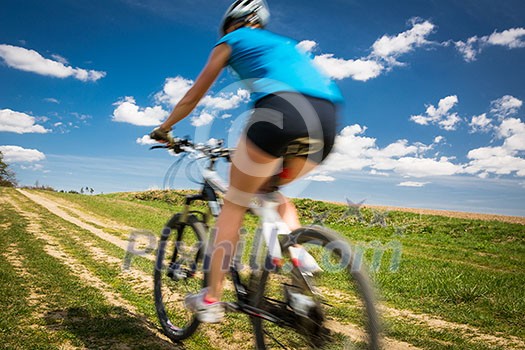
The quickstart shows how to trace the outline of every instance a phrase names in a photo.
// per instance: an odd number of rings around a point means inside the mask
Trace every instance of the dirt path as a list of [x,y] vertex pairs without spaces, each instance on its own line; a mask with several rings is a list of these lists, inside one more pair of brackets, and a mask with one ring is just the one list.
[[[135,228],[125,225],[123,225],[117,222],[104,217],[99,216],[92,213],[87,213],[81,206],[77,204],[62,198],[48,194],[45,192],[38,192],[38,197],[45,199],[59,206],[63,209],[72,214],[84,222],[89,224],[93,224],[100,227],[109,228],[113,230],[119,231],[128,232],[135,230]],[[19,188],[19,192],[27,196],[32,194],[35,192],[30,192],[20,189]]]
[[486,334],[475,327],[443,320],[426,314],[417,314],[409,310],[401,310],[389,307],[383,306],[381,308],[381,312],[397,318],[406,318],[411,319],[419,323],[425,324],[429,327],[435,330],[440,330],[456,332],[462,335],[462,337],[489,344],[501,346],[507,349],[525,349],[525,342],[518,338],[513,336],[504,336],[506,337]]
[[[106,233],[101,229],[78,218],[83,218],[87,221],[92,222],[103,227],[107,227],[106,224],[93,216],[74,208],[74,206],[67,206],[68,210],[74,211],[79,214],[78,217],[72,215],[63,209],[65,204],[60,204],[50,199],[36,193],[18,189],[19,192],[34,202],[40,205],[52,213],[73,224],[94,234],[100,238],[111,243],[120,248],[126,251],[129,251],[130,245],[129,241],[120,239],[111,234]],[[149,241],[142,240],[132,247],[134,251],[138,251],[145,247],[149,244]],[[154,256],[150,255],[144,255],[144,257],[154,262]],[[146,237],[138,235],[138,239]],[[118,225],[117,228],[121,228],[125,226]],[[129,228],[131,232],[134,229]]]
[[[68,268],[86,284],[100,291],[109,304],[116,307],[124,309],[135,319],[139,320],[145,328],[155,336],[150,340],[155,344],[167,349],[174,349],[173,344],[165,335],[161,333],[153,323],[138,311],[136,307],[121,297],[118,293],[114,292],[110,286],[88,270],[83,264],[78,261],[72,256],[66,253],[56,238],[46,233],[41,225],[42,219],[37,213],[23,209],[21,205],[13,198],[6,198],[6,202],[13,206],[19,214],[28,219],[29,224],[27,228],[28,232],[45,243],[44,249],[47,254],[57,259]],[[21,261],[22,257],[17,250],[15,245],[11,245],[3,254],[16,270],[17,269],[21,274],[28,273],[23,267]],[[34,293],[28,299],[28,304],[38,306],[37,311],[39,314],[34,317],[43,317],[46,311],[44,295],[38,295]],[[114,344],[114,348],[123,349],[133,349],[133,344]],[[61,344],[61,349],[79,349],[66,340],[64,344]]]
[[[503,346],[507,348],[525,349],[525,343],[515,337],[509,337],[505,338],[492,335],[485,334],[474,327],[442,320],[429,315],[421,314],[416,314],[411,311],[382,307],[383,311],[392,316],[410,319],[418,323],[424,324],[432,329],[456,332],[460,332],[463,337],[476,341]],[[120,239],[69,214],[64,208],[72,211],[64,200],[60,204],[51,199],[32,192],[19,190],[20,193],[59,217],[95,234],[98,237],[124,250],[128,249],[128,242]],[[341,333],[354,340],[362,338],[363,332],[356,327],[341,324],[335,321],[330,321],[330,328],[337,332]],[[109,263],[117,263],[116,259],[88,242],[81,242],[101,261],[105,261]],[[414,350],[418,348],[408,343],[391,339],[385,339],[385,345],[388,349],[395,350]],[[105,227],[102,221],[93,217],[77,208],[74,208],[75,212],[78,216],[96,224]],[[151,276],[145,274],[141,272],[134,271],[143,286],[148,282],[151,283]],[[153,255],[146,258],[153,260]],[[118,302],[112,295],[113,302]]]

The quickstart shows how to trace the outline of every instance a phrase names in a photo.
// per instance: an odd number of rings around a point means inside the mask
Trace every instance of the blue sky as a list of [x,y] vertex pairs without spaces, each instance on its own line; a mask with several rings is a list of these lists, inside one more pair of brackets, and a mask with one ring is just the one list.
[[[427,0],[395,1],[334,0],[318,1],[292,0],[282,1],[268,0],[273,15],[268,29],[297,39],[300,49],[309,51],[319,69],[336,79],[346,99],[338,131],[337,145],[331,158],[313,174],[287,189],[288,195],[344,202],[348,199],[365,203],[507,214],[525,216],[525,106],[525,3],[520,0]],[[22,184],[32,185],[36,182],[67,190],[90,186],[98,193],[163,188],[164,175],[175,158],[164,152],[149,152],[146,134],[163,119],[199,73],[218,37],[217,25],[229,1],[181,0],[59,0],[41,1],[0,0],[0,149]],[[174,133],[201,141],[223,138],[233,147],[250,103],[247,93],[226,70],[194,113],[177,126]],[[181,171],[170,186],[180,188],[192,186]]]

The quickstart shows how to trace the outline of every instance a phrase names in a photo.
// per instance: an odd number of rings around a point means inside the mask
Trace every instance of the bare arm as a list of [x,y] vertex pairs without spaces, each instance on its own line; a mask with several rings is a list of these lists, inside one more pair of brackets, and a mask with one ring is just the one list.
[[190,114],[197,105],[201,99],[209,89],[223,69],[226,66],[231,54],[231,48],[226,44],[222,44],[214,48],[207,63],[203,69],[192,87],[176,105],[168,118],[160,127],[162,130],[169,131],[172,126]]

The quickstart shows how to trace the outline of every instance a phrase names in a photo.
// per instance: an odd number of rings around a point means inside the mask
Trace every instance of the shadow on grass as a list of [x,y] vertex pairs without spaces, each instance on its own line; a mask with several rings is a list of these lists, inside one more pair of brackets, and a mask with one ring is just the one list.
[[93,311],[83,307],[73,307],[62,310],[55,310],[45,313],[44,318],[46,325],[50,330],[66,332],[74,336],[76,340],[89,349],[166,349],[185,350],[184,346],[180,344],[175,344],[169,341],[162,339],[153,331],[157,327],[152,323],[136,315],[121,307],[111,306],[104,312],[98,311]]

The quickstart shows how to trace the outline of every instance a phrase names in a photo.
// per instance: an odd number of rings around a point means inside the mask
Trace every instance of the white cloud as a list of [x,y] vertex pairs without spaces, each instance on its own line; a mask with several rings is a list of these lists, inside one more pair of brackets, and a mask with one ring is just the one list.
[[522,39],[525,39],[525,28],[511,28],[513,29],[506,30],[500,33],[495,32],[488,37],[487,42],[488,44],[495,45],[504,46],[511,49],[517,48],[521,48],[525,47],[525,41]]
[[136,143],[140,145],[153,145],[158,143],[158,141],[151,139],[149,135],[144,135],[143,137],[139,138],[136,139]]
[[518,119],[514,118],[510,118],[502,121],[496,130],[496,138],[503,139],[503,143],[499,146],[483,147],[471,150],[466,156],[471,160],[465,169],[465,173],[474,174],[485,177],[490,174],[501,175],[509,175],[513,173],[521,177],[525,177],[525,159],[519,156],[525,149],[525,123]]
[[307,180],[319,182],[332,182],[336,180],[334,177],[322,174],[318,174],[316,175],[312,175],[304,179]]
[[0,150],[4,157],[4,161],[8,163],[29,163],[41,161],[45,159],[45,154],[35,149],[26,149],[18,146],[6,145],[4,146],[0,146]]
[[[321,54],[314,57],[314,62],[321,71],[328,76],[334,79],[343,80],[341,79],[350,78],[360,81],[365,81],[378,77],[385,68],[375,60],[366,58],[358,59],[350,59],[336,58],[334,54]],[[310,40],[304,40],[297,44],[297,48],[301,51],[306,52],[311,52],[319,46],[317,42]]]
[[[62,78],[73,77],[82,81],[96,81],[106,76],[105,72],[93,70],[88,70],[80,68],[76,68],[66,65],[65,59],[55,60],[45,58],[36,51],[10,45],[1,44],[0,47],[0,56],[9,67],[20,70],[53,77]],[[55,59],[60,56],[54,55]]]
[[440,100],[438,104],[438,108],[437,109],[432,105],[429,106],[426,111],[428,115],[432,117],[433,118],[438,119],[445,115],[458,103],[458,99],[457,96],[453,95],[454,96],[448,96]]
[[60,101],[54,98],[45,98],[44,101],[47,102],[51,103],[60,104]]
[[428,184],[430,183],[428,182],[421,182],[405,181],[407,182],[402,182],[397,185],[397,186],[404,187],[416,187],[418,188],[423,187]]
[[428,158],[403,157],[396,161],[392,169],[395,172],[403,176],[409,176],[418,178],[434,176],[448,176],[460,173],[462,170],[462,166],[454,164],[445,157],[441,157],[440,159]]
[[155,95],[155,100],[159,103],[163,103],[168,104],[172,106],[176,105],[193,85],[193,80],[186,79],[180,76],[175,77],[166,78],[163,90]]
[[210,124],[215,118],[216,117],[211,114],[206,112],[202,112],[200,115],[192,117],[191,120],[191,124],[196,127],[198,127]]
[[490,112],[499,118],[504,118],[513,115],[515,115],[522,106],[524,102],[514,97],[509,95],[505,95],[499,99],[492,101],[491,104],[492,107]]
[[520,119],[514,118],[504,119],[499,127],[497,131],[497,137],[504,139],[503,147],[508,150],[512,152],[517,151],[525,151],[525,124]]
[[43,126],[35,124],[36,118],[24,113],[13,111],[9,109],[2,109],[0,112],[0,131],[8,132],[12,132],[20,134],[27,133],[46,133],[50,131],[44,128]]
[[116,108],[113,113],[112,120],[116,122],[121,122],[128,123],[139,126],[157,126],[170,114],[160,106],[142,108],[136,105],[136,100],[132,97],[125,97],[124,99],[114,104]]
[[381,64],[373,60],[363,59],[351,60],[353,59],[347,60],[333,57],[333,54],[323,54],[314,58],[314,63],[326,74],[332,78],[340,80],[342,79],[349,78],[360,81],[366,81],[370,79],[375,78],[380,75],[384,68]]
[[517,176],[524,177],[525,175],[525,160],[519,157],[514,156],[502,147],[484,147],[473,150],[468,153],[468,158],[471,160],[464,172],[471,174],[479,174],[486,177],[487,174],[504,175],[509,175],[515,172]]
[[467,157],[470,159],[485,159],[489,157],[504,157],[509,154],[508,150],[500,146],[496,147],[483,147],[471,150],[468,154]]
[[480,51],[480,49],[476,48],[478,40],[478,38],[476,37],[471,37],[465,42],[459,41],[454,43],[454,44],[456,48],[463,56],[465,61],[470,62],[474,61],[475,60],[477,55]]
[[521,48],[525,47],[525,28],[513,28],[500,32],[495,31],[495,32],[488,36],[478,37],[479,36],[474,36],[466,40],[466,42],[460,41],[454,42],[455,46],[467,62],[471,62],[477,59],[477,55],[481,53],[487,46],[502,46],[511,49]]
[[387,177],[391,175],[385,172],[380,172],[374,169],[373,169],[368,172],[372,175],[383,176]]
[[[430,21],[423,21],[417,17],[409,21],[411,28],[406,31],[393,36],[385,35],[375,41],[370,49],[371,53],[367,57],[363,57],[355,59],[348,59],[335,57],[333,53],[326,53],[315,56],[314,59],[315,64],[326,74],[332,78],[339,80],[349,78],[360,81],[367,81],[377,77],[394,66],[403,65],[396,60],[402,55],[411,52],[416,48],[431,44],[426,37],[431,34],[435,27]],[[300,42],[297,46],[301,51],[310,52],[318,47],[317,42],[310,40],[305,40]]]
[[484,113],[478,116],[474,116],[471,118],[471,122],[469,123],[470,129],[471,127],[470,132],[481,132],[485,133],[490,131],[493,127],[491,119],[487,117],[486,113]]
[[360,136],[366,131],[366,128],[357,124],[345,127],[336,138],[334,150],[322,167],[329,172],[333,172],[349,170],[360,170],[373,164],[369,156],[367,156],[368,150],[377,148],[376,143],[376,139],[364,136]]
[[303,40],[297,44],[297,48],[300,50],[304,52],[312,52],[318,45],[315,41],[309,40]]
[[457,113],[450,113],[451,109],[455,107],[459,101],[457,95],[452,95],[444,98],[439,101],[437,109],[434,105],[429,105],[426,110],[426,115],[415,115],[410,117],[410,120],[420,125],[427,125],[434,124],[445,130],[450,131],[455,130],[457,126],[462,119],[458,115]]
[[250,101],[250,92],[244,89],[238,89],[236,93],[228,92],[222,92],[215,96],[206,95],[201,101],[199,105],[205,108],[210,109],[216,111],[222,111],[234,109],[239,107],[242,103],[246,103]]
[[[42,171],[44,167],[42,164],[33,164],[29,165],[21,165],[20,168],[24,170],[38,171]],[[48,172],[50,171],[46,171],[44,172]]]
[[477,46],[479,46],[479,37],[470,37],[467,42],[459,41],[454,43],[457,50],[462,54],[465,61],[470,62],[477,60],[477,55],[481,52],[481,48]]
[[433,145],[428,146],[419,142],[411,144],[406,140],[399,140],[383,148],[377,146],[376,139],[364,136],[366,128],[356,124],[343,129],[337,137],[334,150],[325,163],[321,166],[320,171],[326,174],[330,174],[352,170],[370,169],[371,174],[378,175],[385,175],[387,171],[396,173],[402,176],[421,177],[454,175],[462,172],[462,166],[454,164],[447,157],[435,158],[425,158],[424,153],[432,149]]
[[223,141],[215,138],[211,138],[207,140],[209,141],[204,142],[206,143],[205,144],[211,147],[218,147],[223,144]]
[[457,112],[452,114],[446,115],[442,120],[438,122],[438,125],[443,129],[448,131],[452,131],[457,129],[457,125],[463,120],[458,116]]
[[60,55],[56,54],[52,54],[51,57],[55,60],[65,65],[69,64],[68,60]]
[[446,139],[442,136],[436,136],[434,139],[433,143],[436,144],[438,144],[444,141]]
[[399,140],[395,142],[382,149],[369,149],[367,153],[368,154],[376,158],[389,158],[400,157],[405,156],[411,154],[416,154],[419,150],[418,146],[414,145],[408,145],[408,140]]
[[432,118],[427,116],[421,115],[415,115],[410,117],[410,120],[420,125],[428,125],[432,122]]
[[412,28],[395,36],[384,35],[373,44],[372,49],[372,55],[379,57],[394,65],[398,63],[396,59],[403,54],[413,51],[415,48],[430,44],[426,37],[433,32],[436,26],[429,21],[423,21],[417,18],[415,18],[410,21]]
[[[411,143],[404,139],[395,141],[383,148],[378,147],[376,139],[365,135],[367,128],[357,124],[345,127],[337,137],[334,150],[327,160],[318,169],[320,175],[337,178],[338,173],[354,170],[369,170],[370,175],[380,175],[387,176],[394,173],[404,177],[421,178],[467,174],[474,175],[484,178],[494,175],[514,175],[520,177],[525,177],[525,160],[523,156],[525,149],[525,123],[517,118],[508,118],[501,121],[500,125],[493,126],[495,141],[500,140],[500,145],[473,149],[466,155],[469,161],[465,163],[455,163],[456,157],[438,157],[436,153],[433,157],[426,156],[426,153],[445,141],[444,136],[436,136],[430,146],[417,142]],[[440,116],[448,114],[455,104],[454,99],[449,99],[428,110],[431,116]],[[406,181],[399,186],[422,186],[428,183],[418,181]],[[482,117],[478,116],[476,126],[488,126]]]
[[[161,106],[167,106],[171,108],[179,102],[195,83],[191,80],[179,76],[166,79],[162,90],[154,95],[154,99],[158,106],[143,108],[137,106],[133,97],[126,97],[122,100],[115,103],[116,108],[113,113],[113,121],[130,123],[135,125],[144,126],[154,126],[158,124],[170,114]],[[244,89],[239,89],[234,92],[221,92],[215,95],[208,95],[204,96],[198,105],[191,119],[193,126],[202,126],[211,123],[219,113],[239,107],[242,103],[246,103],[250,101],[250,92]],[[231,114],[222,114],[221,118],[225,119],[231,117]]]

